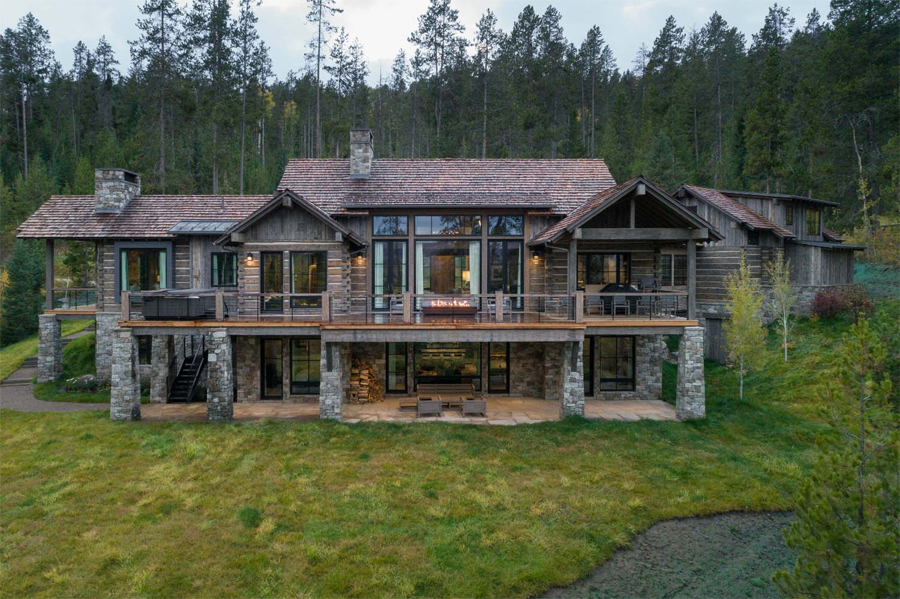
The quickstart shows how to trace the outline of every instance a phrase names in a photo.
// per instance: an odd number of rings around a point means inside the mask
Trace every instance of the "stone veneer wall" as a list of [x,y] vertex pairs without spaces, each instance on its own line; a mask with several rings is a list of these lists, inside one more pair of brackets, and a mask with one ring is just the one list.
[[120,420],[127,421],[141,420],[140,393],[140,388],[136,373],[138,358],[138,352],[136,340],[129,329],[116,328],[111,335],[112,339],[110,389],[110,419],[114,421]]
[[564,354],[563,343],[543,343],[543,382],[544,398],[550,401],[561,401],[563,381],[563,368]]
[[704,327],[695,327],[685,327],[679,346],[676,400],[676,416],[681,420],[703,418],[705,414],[704,346]]
[[121,314],[120,312],[98,312],[95,317],[96,321],[96,342],[95,346],[96,350],[95,358],[96,364],[96,376],[97,380],[110,380],[113,354],[113,340]]
[[236,402],[252,402],[260,400],[261,386],[260,337],[240,336],[235,338],[236,366]]
[[[592,398],[599,400],[657,400],[662,398],[662,366],[663,358],[668,352],[662,335],[644,335],[635,337],[635,391],[599,391],[600,362],[598,337],[594,337],[594,394]],[[592,338],[586,337],[585,343]]]
[[544,398],[544,383],[545,379],[544,360],[544,349],[541,343],[510,343],[509,354],[510,394],[514,396],[522,396]]
[[150,372],[149,376],[150,380],[150,401],[154,403],[166,403],[168,396],[168,372],[174,349],[174,344],[170,335],[152,335]]
[[[585,401],[583,381],[583,342],[568,342],[561,344],[554,344],[561,346],[562,363],[561,384],[562,382],[560,413],[561,417],[584,415]],[[573,369],[573,355],[575,359],[575,364]]]
[[[343,403],[346,395],[344,389],[349,385],[350,355],[350,348],[348,343],[323,343],[322,348],[319,405],[319,419],[342,420]],[[331,369],[328,368],[328,356],[331,352]]]
[[61,324],[54,314],[40,314],[39,319],[38,373],[38,383],[48,382],[58,379],[62,374],[62,359]]
[[206,346],[208,353],[207,402],[207,417],[209,421],[231,420],[233,416],[233,400],[234,396],[232,358],[233,345],[227,330],[223,328],[210,331],[206,337]]

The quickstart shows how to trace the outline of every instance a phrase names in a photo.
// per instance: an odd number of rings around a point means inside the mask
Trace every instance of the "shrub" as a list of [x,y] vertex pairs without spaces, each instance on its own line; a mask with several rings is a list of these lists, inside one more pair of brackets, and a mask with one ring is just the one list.
[[832,287],[820,290],[814,299],[811,308],[814,315],[820,318],[829,318],[844,314],[848,314],[856,317],[872,313],[874,309],[874,304],[864,287],[860,285],[853,285],[842,288]]

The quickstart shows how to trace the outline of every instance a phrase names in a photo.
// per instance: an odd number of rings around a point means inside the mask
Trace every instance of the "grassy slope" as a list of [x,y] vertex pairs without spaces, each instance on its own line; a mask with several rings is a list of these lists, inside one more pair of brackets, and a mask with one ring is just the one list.
[[93,374],[95,370],[96,334],[88,334],[71,342],[63,349],[63,375],[60,381],[36,384],[33,390],[34,396],[38,399],[45,401],[54,401],[84,403],[108,403],[110,399],[108,386],[95,392],[84,391],[80,392],[66,391],[65,386],[65,380],[87,374]]
[[[37,354],[38,348],[38,335],[32,336],[10,345],[0,350],[0,381],[4,380],[20,367],[25,360],[30,357]],[[62,335],[65,336],[79,332],[89,327],[94,322],[89,320],[62,321]]]
[[716,364],[708,367],[708,419],[698,423],[570,421],[509,428],[430,424],[267,423],[250,425],[113,424],[105,413],[29,414],[2,412],[0,511],[0,593],[4,596],[212,596],[526,596],[579,578],[652,523],[675,517],[738,510],[769,510],[790,508],[792,492],[812,464],[815,437],[828,430],[815,419],[817,378],[846,322],[805,323],[788,367],[774,360],[761,372],[749,376],[745,401],[737,401],[735,374]]

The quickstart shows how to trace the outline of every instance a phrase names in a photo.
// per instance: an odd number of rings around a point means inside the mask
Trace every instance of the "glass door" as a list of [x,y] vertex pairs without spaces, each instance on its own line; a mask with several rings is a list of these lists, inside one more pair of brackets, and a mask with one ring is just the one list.
[[[261,252],[261,292],[282,294],[284,293],[283,280],[283,256],[281,252]],[[283,312],[283,296],[280,295],[275,297],[270,297],[263,299],[261,309],[265,312]]]
[[390,393],[403,393],[407,392],[407,343],[399,343],[389,342],[386,349],[387,369],[386,391]]
[[488,391],[492,393],[509,393],[509,343],[495,343],[493,342],[489,344],[489,372]]
[[262,378],[262,399],[283,399],[283,375],[282,352],[282,339],[263,339],[261,343]]
[[[489,269],[488,292],[493,293],[500,291],[506,294],[518,295],[522,293],[522,241],[507,241],[489,241]],[[521,298],[514,298],[513,307],[521,309]]]

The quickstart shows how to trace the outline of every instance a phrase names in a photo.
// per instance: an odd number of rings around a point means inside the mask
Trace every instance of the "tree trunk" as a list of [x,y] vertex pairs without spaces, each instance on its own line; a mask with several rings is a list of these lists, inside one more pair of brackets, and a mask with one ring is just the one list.
[[246,121],[246,90],[247,86],[245,81],[243,88],[242,97],[241,133],[240,156],[240,170],[239,181],[240,195],[244,195],[245,152],[245,139],[246,135],[245,131]]
[[487,76],[485,73],[483,96],[483,112],[482,135],[482,159],[486,159],[487,133],[487,120],[488,98],[488,89]]
[[213,126],[213,131],[212,135],[213,139],[213,153],[212,176],[213,177],[212,184],[212,192],[214,195],[219,193],[218,172],[217,138],[218,126],[214,121]]
[[22,114],[22,126],[24,146],[24,179],[27,180],[28,176],[28,145],[27,122],[26,95],[23,93],[22,100],[22,105],[23,109]]
[[591,119],[590,142],[590,158],[595,158],[595,128],[596,124],[595,119],[595,71],[592,65],[591,74]]
[[320,80],[321,54],[322,30],[322,16],[323,4],[321,0],[319,1],[317,52],[316,93],[316,158],[322,158],[321,130],[320,89],[321,89]]

